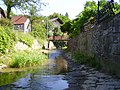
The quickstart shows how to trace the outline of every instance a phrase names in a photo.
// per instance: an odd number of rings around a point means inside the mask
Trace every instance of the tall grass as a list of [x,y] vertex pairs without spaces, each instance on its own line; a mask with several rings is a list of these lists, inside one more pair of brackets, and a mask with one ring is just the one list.
[[27,51],[22,51],[20,52],[14,53],[12,56],[12,60],[10,66],[10,67],[15,68],[28,67],[38,65],[42,65],[43,64],[46,59],[47,61],[48,56],[47,58],[47,55],[40,53],[42,52],[34,51],[29,52]]
[[100,61],[95,58],[96,57],[89,56],[79,52],[76,53],[72,56],[75,58],[75,62],[81,63],[82,64],[86,64],[90,66],[94,67],[99,70],[99,68],[100,70],[102,66],[101,65]]

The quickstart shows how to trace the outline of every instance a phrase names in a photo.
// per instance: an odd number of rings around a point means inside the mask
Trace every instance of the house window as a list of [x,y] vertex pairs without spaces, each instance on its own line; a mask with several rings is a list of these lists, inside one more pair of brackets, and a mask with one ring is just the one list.
[[22,24],[18,25],[14,25],[14,29],[17,30],[22,30],[23,32],[24,28],[24,25]]
[[18,25],[14,25],[14,28],[15,30],[19,30],[19,26]]

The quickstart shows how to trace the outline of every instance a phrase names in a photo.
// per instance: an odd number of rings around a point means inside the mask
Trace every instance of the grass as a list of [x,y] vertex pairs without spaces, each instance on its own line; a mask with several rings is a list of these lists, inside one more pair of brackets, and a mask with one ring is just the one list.
[[36,50],[32,51],[33,50],[29,51],[22,51],[16,52],[6,55],[5,55],[1,58],[0,59],[0,63],[6,64],[8,67],[15,68],[20,68],[34,66],[40,65],[44,64],[44,61],[45,63],[48,58],[48,56],[44,54],[39,51],[34,51]]
[[99,60],[94,57],[89,56],[85,54],[78,52],[74,54],[73,55],[74,61],[78,63],[84,64],[95,68],[98,70],[103,71],[101,72],[108,73],[109,74],[118,76],[120,79],[120,69],[119,71],[120,66],[119,63],[114,62],[116,61],[108,60],[100,60],[99,58]]
[[94,57],[88,56],[79,52],[78,52],[73,55],[73,56],[75,60],[75,62],[81,63],[82,64],[86,64],[92,67],[94,67],[98,70],[100,70],[102,66],[101,65],[100,61],[98,60]]

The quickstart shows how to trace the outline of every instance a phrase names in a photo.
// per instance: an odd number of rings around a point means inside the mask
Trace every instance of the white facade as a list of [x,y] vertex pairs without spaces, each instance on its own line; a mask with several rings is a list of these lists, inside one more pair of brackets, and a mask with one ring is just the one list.
[[58,19],[59,18],[54,18],[50,20],[50,21],[53,23],[54,27],[59,27],[61,24]]
[[59,27],[61,25],[56,19],[54,22],[53,20],[54,27]]
[[24,32],[31,32],[31,24],[30,19],[27,19],[25,23],[24,24]]

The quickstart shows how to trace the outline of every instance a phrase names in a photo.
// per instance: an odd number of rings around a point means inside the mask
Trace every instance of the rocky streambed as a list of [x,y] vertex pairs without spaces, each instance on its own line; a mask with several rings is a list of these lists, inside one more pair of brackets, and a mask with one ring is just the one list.
[[113,76],[108,75],[98,71],[93,68],[89,67],[85,65],[83,65],[73,62],[72,57],[71,59],[71,55],[70,53],[66,53],[65,52],[64,57],[67,61],[68,63],[69,72],[67,73],[66,74],[64,78],[64,81],[65,79],[68,83],[68,88],[64,90],[120,90],[120,78],[117,78]]

